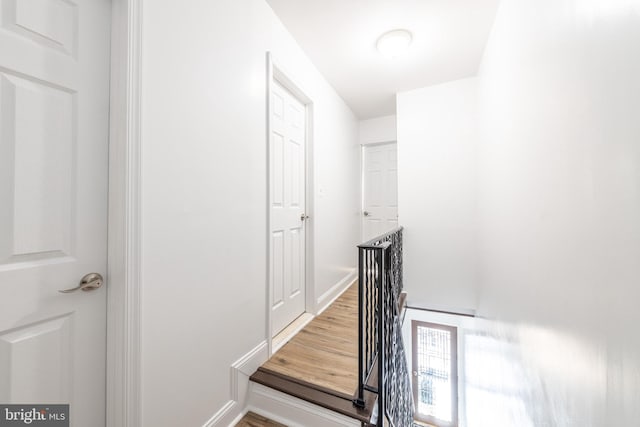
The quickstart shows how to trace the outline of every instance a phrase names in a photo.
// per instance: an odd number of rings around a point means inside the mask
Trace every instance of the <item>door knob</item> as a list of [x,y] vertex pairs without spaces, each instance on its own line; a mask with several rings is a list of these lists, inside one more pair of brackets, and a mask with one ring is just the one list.
[[366,211],[363,211],[363,214],[365,217],[370,216],[370,212]]
[[302,221],[306,221],[304,220],[309,219],[309,216],[307,215],[304,214],[306,213],[302,213],[300,216],[300,220]]
[[78,290],[89,291],[99,288],[103,285],[103,277],[98,273],[90,273],[82,277],[82,278],[78,285],[74,288],[67,289],[63,290],[59,290],[59,292],[64,293],[70,293]]

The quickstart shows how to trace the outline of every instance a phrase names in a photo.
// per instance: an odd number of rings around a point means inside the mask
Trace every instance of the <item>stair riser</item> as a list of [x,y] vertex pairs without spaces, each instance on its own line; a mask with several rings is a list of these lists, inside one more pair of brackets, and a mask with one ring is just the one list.
[[361,427],[360,422],[351,418],[336,413],[321,407],[261,385],[256,383],[250,382],[248,406],[250,410],[276,421],[291,427]]

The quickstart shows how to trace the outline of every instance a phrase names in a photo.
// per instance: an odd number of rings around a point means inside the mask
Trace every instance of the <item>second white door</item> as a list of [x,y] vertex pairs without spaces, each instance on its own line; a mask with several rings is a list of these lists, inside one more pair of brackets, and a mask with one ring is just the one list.
[[398,226],[397,179],[397,144],[392,142],[387,144],[373,145],[363,147],[363,200],[362,223],[362,240],[367,241]]
[[272,331],[275,335],[305,311],[305,265],[306,261],[305,248],[305,226],[307,219],[305,214],[306,114],[305,105],[281,85],[273,80],[270,101],[271,105],[270,150],[270,248],[271,256],[270,277],[272,300]]

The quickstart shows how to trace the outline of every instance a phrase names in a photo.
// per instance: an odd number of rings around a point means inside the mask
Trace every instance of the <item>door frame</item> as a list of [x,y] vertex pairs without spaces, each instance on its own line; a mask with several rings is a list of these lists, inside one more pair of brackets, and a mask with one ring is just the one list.
[[142,0],[112,0],[111,32],[111,54],[109,148],[107,297],[106,420],[107,427],[137,427],[141,425],[141,308],[140,304],[141,280],[141,142],[141,60]]
[[270,161],[271,157],[270,142],[270,136],[272,127],[271,118],[271,97],[272,85],[274,80],[295,96],[305,107],[305,214],[309,216],[305,225],[305,311],[315,314],[314,262],[313,250],[314,235],[313,176],[313,131],[314,105],[313,101],[299,85],[295,83],[291,76],[273,57],[272,52],[266,52],[266,59],[266,186],[266,255],[266,331],[265,329],[269,358],[273,353],[273,325],[271,311],[273,300],[271,278],[271,252],[270,237],[271,221],[270,214],[271,206],[270,187],[271,183],[270,174],[271,170]]
[[385,145],[396,144],[396,151],[398,146],[397,140],[391,140],[387,141],[381,141],[362,143],[360,145],[360,240],[364,242],[364,214],[365,190],[365,151],[367,147],[380,146]]

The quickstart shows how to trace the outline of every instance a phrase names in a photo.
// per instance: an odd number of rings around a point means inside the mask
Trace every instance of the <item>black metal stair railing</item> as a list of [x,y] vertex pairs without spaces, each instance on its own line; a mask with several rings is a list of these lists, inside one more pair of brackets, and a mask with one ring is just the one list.
[[[354,405],[365,407],[365,391],[377,393],[377,426],[409,427],[413,425],[413,400],[401,329],[400,308],[398,303],[403,286],[402,273],[402,226],[358,246],[359,256],[359,382]],[[377,373],[377,384],[373,384]]]

